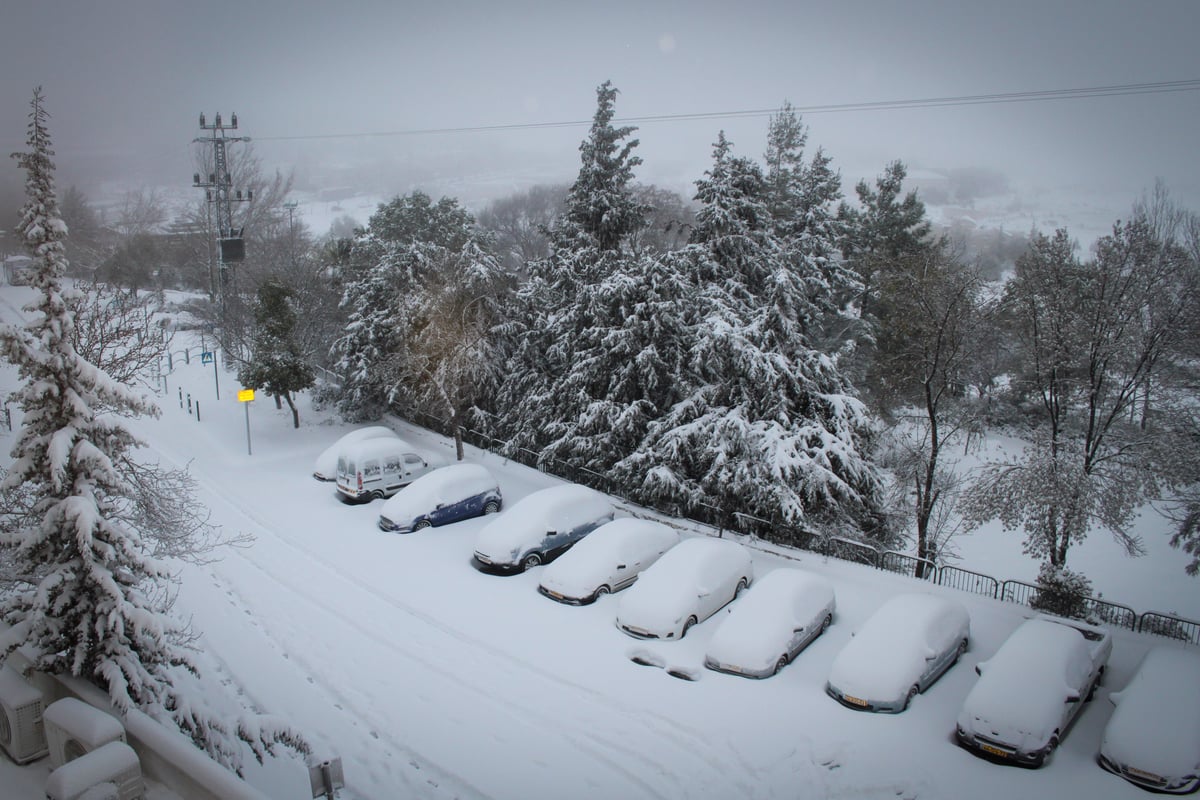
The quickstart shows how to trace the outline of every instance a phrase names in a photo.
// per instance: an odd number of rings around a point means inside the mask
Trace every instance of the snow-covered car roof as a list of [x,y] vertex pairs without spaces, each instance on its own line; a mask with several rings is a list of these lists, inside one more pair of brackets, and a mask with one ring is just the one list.
[[478,532],[475,550],[499,555],[541,540],[547,532],[570,529],[612,514],[614,510],[612,503],[606,496],[590,488],[574,484],[566,484],[533,492],[518,501]]
[[960,716],[967,724],[962,727],[973,727],[972,719],[1003,732],[1005,741],[1031,748],[1041,746],[1061,721],[1063,705],[1068,697],[1082,690],[1092,670],[1091,656],[1085,639],[1076,628],[1047,619],[1035,618],[1024,621],[1003,643],[993,657],[977,665],[981,676],[964,701]]
[[394,522],[408,522],[420,515],[428,513],[436,509],[438,505],[454,503],[482,493],[499,490],[497,479],[484,466],[477,464],[462,463],[441,467],[419,477],[386,501],[381,510],[381,515]]
[[383,436],[352,442],[344,446],[339,452],[339,459],[346,458],[360,461],[397,454],[418,453],[417,449],[409,442],[397,436],[390,437]]
[[316,458],[314,466],[314,474],[331,481],[335,476],[337,465],[338,455],[343,448],[355,442],[372,438],[389,437],[398,438],[396,433],[391,429],[385,426],[369,426],[348,432],[327,448]]
[[735,579],[742,574],[751,574],[752,560],[748,549],[731,540],[700,536],[684,540],[669,550],[653,565],[643,573],[632,587],[621,595],[617,616],[622,623],[633,623],[651,629],[671,627],[680,615],[691,611],[700,592],[712,591],[722,579]]
[[1128,685],[1121,691],[1109,695],[1116,707],[1105,729],[1100,752],[1114,762],[1165,777],[1177,779],[1189,774],[1195,774],[1200,763],[1200,652],[1162,644],[1149,650]]
[[809,625],[820,614],[815,624],[820,625],[826,608],[831,608],[835,602],[833,585],[825,578],[803,570],[791,568],[778,568],[758,579],[748,593],[738,601],[714,633],[707,648],[707,655],[716,662],[736,665],[752,669],[766,669],[773,665],[785,649],[799,626]]
[[914,593],[897,595],[886,602],[868,619],[834,659],[830,672],[829,683],[852,696],[874,699],[900,698],[924,671],[926,660],[939,652],[939,647],[964,635],[969,626],[969,614],[960,602],[931,594]]
[[678,533],[662,523],[651,520],[628,517],[611,521],[599,527],[545,569],[541,579],[541,585],[570,597],[579,597],[589,594],[608,577],[618,564],[638,560],[673,546],[679,542]]

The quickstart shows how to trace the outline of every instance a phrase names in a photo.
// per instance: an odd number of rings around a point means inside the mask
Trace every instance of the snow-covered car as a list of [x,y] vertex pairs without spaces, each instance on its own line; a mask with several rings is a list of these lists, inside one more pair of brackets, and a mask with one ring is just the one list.
[[382,531],[404,533],[448,524],[470,518],[497,513],[502,508],[502,495],[496,478],[482,465],[465,463],[441,467],[418,478],[387,500],[381,510],[378,526]]
[[738,543],[725,539],[698,537],[680,542],[643,573],[637,582],[621,596],[615,622],[620,629],[635,638],[681,639],[692,626],[705,620],[738,596],[753,581],[753,566],[749,551]]
[[1200,653],[1164,645],[1152,648],[1146,655],[1128,684],[1122,691],[1110,693],[1109,698],[1116,707],[1104,731],[1098,759],[1101,766],[1137,785],[1158,792],[1184,794],[1200,790]]
[[1113,644],[1108,630],[1081,622],[1040,615],[1018,625],[993,656],[975,667],[980,677],[966,697],[958,717],[955,739],[965,748],[984,757],[1031,767],[1040,767],[1057,746],[1101,680]]
[[835,594],[832,584],[822,577],[799,569],[779,568],[762,577],[721,622],[709,643],[704,663],[709,669],[755,678],[763,678],[776,674],[831,624],[835,608]]
[[515,503],[505,512],[480,530],[476,539],[474,558],[478,565],[490,571],[511,572],[524,571],[552,560],[597,528],[614,519],[614,507],[605,495],[580,485],[566,484],[533,492]]
[[338,494],[347,502],[357,503],[390,497],[418,478],[434,469],[427,459],[408,443],[397,437],[381,437],[354,442],[342,449],[338,456],[336,487]]
[[960,602],[931,594],[915,593],[894,596],[883,604],[865,623],[833,660],[825,692],[844,705],[853,709],[891,713],[903,712],[916,694],[923,692],[957,661],[968,646],[970,623],[968,612]]
[[398,438],[396,433],[391,429],[385,426],[369,426],[348,432],[327,448],[318,456],[314,465],[313,476],[317,481],[328,482],[335,481],[339,454],[343,449],[354,443],[368,439],[385,437]]
[[594,602],[601,595],[619,591],[633,584],[641,573],[679,542],[679,534],[661,522],[630,517],[617,519],[602,525],[547,567],[541,578],[538,591],[547,597],[566,604],[582,605]]

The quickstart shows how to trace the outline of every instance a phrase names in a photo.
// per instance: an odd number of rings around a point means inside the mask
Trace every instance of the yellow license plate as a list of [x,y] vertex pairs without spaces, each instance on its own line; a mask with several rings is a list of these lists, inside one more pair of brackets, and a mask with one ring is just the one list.
[[867,700],[848,695],[844,695],[844,700],[849,703],[858,706],[865,707],[869,704]]
[[981,743],[980,747],[984,752],[1001,757],[1009,757],[1010,753],[1002,749],[986,744]]

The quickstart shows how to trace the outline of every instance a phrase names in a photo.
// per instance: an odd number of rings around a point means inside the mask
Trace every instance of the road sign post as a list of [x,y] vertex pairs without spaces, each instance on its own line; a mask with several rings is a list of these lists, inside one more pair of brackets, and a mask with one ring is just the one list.
[[243,403],[245,410],[246,428],[248,455],[252,455],[250,430],[249,403],[255,399],[255,389],[243,389],[238,392],[237,397],[238,401]]

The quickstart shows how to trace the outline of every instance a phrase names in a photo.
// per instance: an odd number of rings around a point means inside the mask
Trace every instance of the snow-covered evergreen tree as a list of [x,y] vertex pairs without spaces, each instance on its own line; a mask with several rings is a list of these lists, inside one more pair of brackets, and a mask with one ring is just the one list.
[[0,326],[2,355],[18,368],[22,386],[11,396],[23,411],[23,423],[12,452],[14,463],[0,486],[5,514],[0,540],[20,581],[0,599],[0,616],[11,627],[0,636],[0,661],[22,646],[39,671],[83,677],[105,689],[117,710],[139,709],[158,719],[173,722],[198,745],[232,768],[240,767],[239,737],[260,755],[278,741],[302,750],[308,747],[288,728],[264,721],[252,733],[248,723],[237,722],[235,729],[206,710],[203,702],[179,687],[196,669],[187,646],[187,630],[167,612],[172,576],[166,564],[149,555],[154,543],[137,521],[147,521],[146,508],[165,501],[138,495],[143,487],[131,452],[140,445],[120,418],[159,413],[154,405],[82,358],[75,349],[72,290],[64,285],[66,227],[60,217],[54,188],[52,150],[41,89],[33,93],[27,152],[14,154],[26,174],[26,198],[17,232],[35,260],[31,283],[38,297],[25,309],[32,319],[24,325]]
[[903,162],[895,161],[887,165],[883,174],[877,177],[873,188],[864,180],[857,184],[858,208],[843,204],[838,211],[845,228],[845,235],[841,242],[843,256],[851,269],[856,273],[861,286],[855,301],[861,316],[872,328],[866,333],[873,334],[875,325],[880,322],[876,317],[882,274],[895,267],[907,256],[918,255],[931,246],[930,236],[931,226],[925,215],[925,208],[914,190],[901,195],[907,171]]
[[[628,240],[645,225],[645,208],[632,189],[633,169],[641,160],[632,154],[638,140],[625,141],[635,128],[612,126],[616,90],[609,81],[597,88],[597,109],[589,134],[580,146],[581,168],[552,235],[550,257],[529,265],[530,276],[517,295],[519,330],[500,402],[502,432],[518,447],[580,467],[600,472],[626,452],[605,451],[617,441],[636,441],[638,433],[608,430],[608,425],[642,425],[654,400],[641,393],[651,383],[661,393],[667,384],[644,373],[637,381],[629,377],[631,354],[654,350],[655,341],[633,341],[640,336],[652,336],[678,314],[666,307],[683,302],[678,290],[671,290],[661,273],[668,265],[633,255]],[[648,353],[640,368],[653,371],[656,358]],[[647,315],[661,312],[667,319],[657,328]]]
[[643,162],[631,152],[639,143],[637,139],[624,141],[637,129],[631,126],[615,128],[612,124],[617,89],[608,80],[597,89],[597,108],[589,134],[580,145],[582,166],[568,196],[565,217],[567,225],[560,227],[560,233],[582,231],[600,251],[618,250],[632,233],[644,226],[646,209],[631,191],[633,169]]
[[866,411],[838,372],[836,362],[808,345],[803,314],[811,298],[776,234],[762,172],[753,161],[731,155],[731,146],[722,132],[714,146],[713,166],[697,184],[700,207],[692,243],[683,253],[696,286],[687,374],[681,377],[682,399],[652,425],[640,450],[617,466],[620,472],[640,478],[639,497],[693,507],[706,504],[775,521],[799,523],[854,516],[865,520],[874,509],[879,477],[862,452],[869,421]]
[[344,277],[342,305],[348,316],[345,334],[333,343],[332,355],[346,382],[338,410],[350,421],[377,419],[389,404],[389,395],[406,369],[407,349],[411,341],[405,336],[419,302],[419,289],[438,253],[462,249],[471,237],[472,217],[452,198],[444,198],[435,203],[425,194],[418,191],[381,205],[355,239]]
[[832,158],[819,148],[806,163],[805,156],[808,132],[790,104],[786,103],[780,112],[772,117],[768,129],[768,145],[764,157],[764,198],[771,221],[771,228],[791,275],[777,275],[775,282],[783,293],[788,297],[788,307],[780,310],[780,342],[786,342],[792,335],[794,325],[808,346],[815,343],[824,330],[846,328],[840,321],[846,299],[858,292],[858,279],[839,256],[838,246],[844,235],[844,225],[837,214],[841,193],[841,177],[832,167]]
[[238,369],[238,378],[243,386],[259,390],[278,399],[285,399],[292,413],[294,428],[299,428],[299,414],[292,395],[313,386],[315,374],[306,357],[300,350],[295,340],[297,317],[289,302],[293,292],[278,282],[270,281],[259,286],[257,301],[254,309],[255,325],[251,346],[250,360]]

